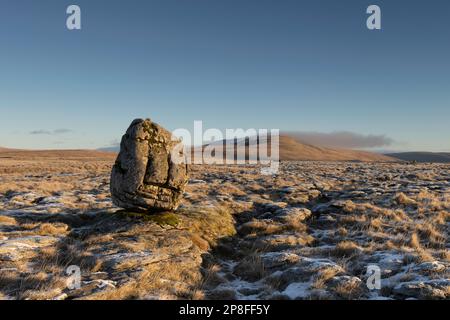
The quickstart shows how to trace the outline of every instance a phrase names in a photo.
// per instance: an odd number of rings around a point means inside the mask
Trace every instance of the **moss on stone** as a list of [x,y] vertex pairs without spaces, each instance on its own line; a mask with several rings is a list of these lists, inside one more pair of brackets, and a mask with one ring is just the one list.
[[152,221],[156,223],[161,226],[170,226],[175,227],[180,223],[180,219],[179,218],[176,214],[169,212],[162,212],[164,213],[153,214],[148,216],[148,220]]
[[143,212],[133,212],[125,210],[118,211],[118,213],[126,217],[136,219],[141,219],[147,222],[152,222],[157,224],[162,227],[168,226],[175,227],[180,224],[180,218],[175,213],[169,212],[159,212],[155,213]]

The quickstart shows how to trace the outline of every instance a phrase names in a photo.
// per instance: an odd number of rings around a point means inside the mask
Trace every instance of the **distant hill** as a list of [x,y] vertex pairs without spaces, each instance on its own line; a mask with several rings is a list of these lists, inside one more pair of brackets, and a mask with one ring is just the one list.
[[[296,138],[288,135],[280,135],[279,140],[279,153],[280,160],[289,160],[293,161],[297,160],[314,161],[360,161],[364,162],[385,161],[399,161],[397,160],[385,155],[364,151],[344,149],[339,149],[315,146],[304,143]],[[230,157],[234,153],[248,156],[249,150],[244,150],[244,145],[249,146],[248,138],[244,143],[243,139],[239,139],[241,149],[233,150],[233,144],[230,149],[224,148],[226,156]],[[259,146],[265,146],[268,142],[261,139]],[[213,144],[226,144],[226,140],[220,142],[216,142]],[[207,144],[202,147],[205,148],[209,145]],[[197,148],[193,150],[199,150]],[[254,160],[257,157],[253,157]]]
[[97,151],[108,152],[113,152],[118,153],[120,150],[120,146],[112,146],[110,147],[105,147],[96,149]]
[[394,161],[394,159],[388,156],[376,153],[358,150],[342,149],[323,147],[315,146],[304,143],[296,138],[285,135],[280,135],[280,160],[306,160],[329,161],[362,161],[366,162],[377,161]]
[[[305,143],[294,137],[287,135],[280,135],[279,140],[279,152],[280,160],[291,160],[328,161],[360,161],[364,162],[383,161],[399,161],[387,155],[364,151],[323,147],[316,146]],[[112,147],[107,147],[94,150],[19,150],[0,148],[0,157],[9,157],[12,155],[15,159],[16,157],[27,158],[40,157],[83,158],[89,157],[97,158],[99,157],[114,158],[115,154],[119,151],[119,147],[114,146]],[[233,154],[246,154],[248,157],[248,150],[241,147],[245,144],[240,144],[241,148],[235,151],[234,148],[229,150],[224,149],[225,153],[228,157]],[[258,143],[260,148],[270,142],[261,138]],[[215,142],[224,144],[227,141]],[[243,138],[238,141],[243,142]],[[209,145],[203,145],[204,148]],[[246,145],[248,146],[248,139]]]
[[68,160],[87,159],[114,159],[116,156],[116,154],[111,152],[105,152],[93,150],[28,150],[14,149],[0,148],[0,158],[7,159],[23,160],[44,159],[64,159]]
[[450,163],[450,153],[446,153],[422,152],[404,152],[400,153],[390,153],[386,154],[387,156],[398,159],[406,161],[426,162],[445,163]]

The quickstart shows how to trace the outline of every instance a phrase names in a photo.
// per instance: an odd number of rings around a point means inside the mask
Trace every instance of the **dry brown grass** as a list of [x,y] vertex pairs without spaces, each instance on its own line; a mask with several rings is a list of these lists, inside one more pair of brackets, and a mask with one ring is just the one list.
[[[202,296],[202,292],[197,289],[201,285],[202,277],[197,268],[188,268],[174,261],[169,260],[161,263],[149,265],[140,275],[136,280],[126,284],[116,289],[111,289],[91,295],[85,299],[94,300],[112,300],[135,299],[144,299],[153,296],[160,299],[173,299],[177,298],[190,299],[197,297]],[[161,295],[162,291],[166,293]]]
[[[261,253],[282,250],[313,258],[328,258],[344,268],[346,275],[361,276],[360,254],[369,255],[378,251],[392,250],[404,255],[404,263],[435,260],[450,261],[450,257],[446,246],[448,234],[446,229],[450,213],[450,197],[440,190],[397,193],[356,193],[354,198],[330,207],[329,221],[317,223],[315,218],[302,222],[295,219],[282,221],[258,219],[260,213],[253,208],[256,202],[272,202],[277,205],[312,207],[317,203],[334,200],[333,195],[370,187],[381,187],[378,180],[360,181],[352,170],[357,169],[375,177],[384,167],[349,164],[299,164],[295,168],[300,175],[284,174],[268,179],[260,176],[257,170],[247,170],[240,167],[195,167],[193,178],[204,180],[203,184],[192,184],[187,187],[188,196],[184,200],[176,224],[155,223],[155,219],[117,217],[109,199],[108,178],[113,156],[111,159],[91,160],[46,158],[1,160],[0,167],[2,177],[0,210],[15,210],[41,207],[39,214],[16,217],[1,216],[2,234],[10,238],[38,235],[62,238],[57,245],[23,253],[20,261],[3,263],[2,267],[17,268],[17,272],[0,272],[0,294],[23,299],[47,299],[67,291],[64,284],[66,267],[71,264],[82,265],[83,279],[90,280],[90,274],[99,270],[105,280],[127,279],[113,288],[94,292],[84,289],[79,292],[69,292],[69,298],[104,299],[172,299],[235,298],[235,290],[218,290],[209,296],[209,291],[226,280],[234,279],[238,275],[270,285],[279,290],[286,289],[286,281],[297,282],[299,273],[271,279],[269,275],[274,269],[284,272],[291,266],[265,268]],[[339,298],[352,299],[360,297],[360,288],[351,282],[335,287],[336,268],[321,270],[313,279],[313,288],[325,290]],[[157,263],[149,263],[139,259],[127,258],[111,266],[106,256],[121,253],[149,253],[165,257]],[[56,206],[47,208],[42,196],[55,196]],[[234,216],[239,223],[250,221],[236,233]],[[287,186],[294,186],[294,193],[276,192]],[[230,264],[221,264],[224,261],[240,263],[234,273]],[[435,175],[426,173],[428,180],[433,181]],[[395,164],[394,171],[406,169]],[[72,212],[75,218],[67,218]],[[350,169],[344,172],[345,165]]]
[[44,151],[21,151],[1,152],[2,161],[0,167],[0,174],[14,174],[25,173],[30,175],[35,174],[39,175],[57,172],[68,172],[72,173],[89,172],[95,172],[109,170],[117,155],[113,153],[109,153],[85,150],[62,150]]
[[348,235],[348,230],[344,227],[339,227],[337,231],[337,234],[342,237],[344,237]]
[[208,241],[201,237],[200,235],[194,233],[192,234],[191,235],[191,240],[195,246],[196,245],[200,250],[205,251],[206,251],[210,249],[210,245],[209,245]]
[[12,218],[14,217],[2,216],[0,214],[0,224],[11,225],[15,225],[16,223],[16,219]]
[[433,257],[427,250],[422,247],[421,243],[420,238],[416,232],[411,235],[410,246],[415,249],[416,256],[418,261],[421,262],[434,261]]
[[361,252],[361,248],[354,242],[352,241],[340,241],[331,252],[332,255],[338,257],[349,257],[357,255]]
[[447,262],[450,262],[450,251],[448,250],[441,250],[439,253],[440,258]]
[[221,270],[221,266],[217,264],[212,264],[203,270],[203,280],[202,287],[210,287],[210,286],[214,287],[219,285],[222,283],[226,282],[226,281],[223,277],[218,274]]
[[236,291],[232,289],[228,289],[224,288],[225,289],[215,290],[207,296],[208,299],[213,300],[235,300],[236,298]]
[[275,223],[272,221],[253,219],[251,221],[247,222],[239,228],[239,233],[250,235],[269,235],[279,233],[283,230],[283,225]]
[[340,271],[333,267],[334,268],[325,268],[321,270],[320,271],[315,277],[313,282],[312,287],[316,289],[322,289],[326,287],[326,285],[325,285],[327,281],[335,276],[339,273],[339,272]]
[[267,271],[262,260],[258,254],[254,253],[249,256],[245,257],[234,269],[234,273],[242,278],[242,279],[250,281],[257,281],[261,279],[267,275]]
[[230,210],[224,206],[220,206],[212,208],[205,208],[194,206],[179,209],[178,214],[187,218],[185,222],[186,224],[186,229],[190,231],[191,235],[196,235],[208,242],[209,246],[215,246],[219,238],[233,236],[236,232],[234,219]]
[[54,181],[50,182],[44,181],[38,181],[34,182],[32,181],[12,181],[10,182],[4,183],[0,185],[0,193],[5,193],[14,191],[29,192],[37,192],[44,195],[51,195],[55,192],[74,190],[74,185],[70,183],[60,182]]
[[429,222],[423,222],[425,223],[418,224],[416,228],[417,231],[424,240],[425,238],[428,245],[429,246],[431,246],[435,248],[445,248],[446,244],[446,236],[439,231],[437,229],[433,223]]
[[407,206],[417,206],[417,202],[413,199],[409,197],[402,192],[395,194],[394,200],[396,204]]
[[334,290],[337,295],[341,298],[343,299],[352,300],[359,299],[361,296],[363,292],[360,283],[355,282],[353,283],[346,282],[346,283],[338,285]]
[[50,224],[52,223],[43,223],[38,226],[38,230],[37,234],[42,235],[62,235],[67,232],[68,228],[69,227],[65,224],[61,223]]
[[384,223],[382,217],[380,217],[378,218],[372,219],[370,222],[370,227],[373,229],[377,230],[381,230]]
[[347,216],[340,217],[339,222],[345,225],[354,226],[356,226],[365,225],[365,224],[367,220],[367,216],[363,215],[345,215]]
[[290,230],[298,232],[305,232],[307,229],[307,227],[305,223],[293,217],[288,217],[290,218],[285,219],[285,224],[284,222],[283,228],[286,230]]
[[342,210],[346,213],[351,213],[355,211],[357,207],[357,206],[354,202],[350,200],[346,200],[343,205]]
[[42,270],[35,273],[19,273],[16,271],[0,271],[0,286],[3,292],[12,297],[19,299],[50,299],[60,293],[65,284],[65,280],[57,274],[44,272]]
[[[142,266],[139,259],[133,259],[125,260],[115,265],[115,272],[138,271],[139,276],[117,288],[108,288],[98,292],[90,292],[83,289],[68,292],[70,297],[76,297],[80,295],[87,299],[140,299],[153,296],[161,298],[178,298],[189,299],[203,297],[203,287],[204,280],[199,267],[200,259],[194,259],[187,266],[186,262],[180,263],[179,253],[170,255],[171,250],[176,253],[177,247],[164,247],[164,243],[159,244],[154,232],[158,229],[154,221],[143,222],[135,224],[114,237],[114,233],[91,235],[81,241],[67,238],[56,247],[47,247],[39,251],[36,269],[43,275],[48,275],[38,281],[40,286],[34,286],[31,278],[27,279],[29,286],[25,287],[15,284],[16,297],[21,298],[39,299],[57,296],[58,288],[65,288],[55,280],[60,275],[64,279],[64,272],[69,265],[76,265],[80,267],[84,275],[88,276],[94,272],[105,270],[108,266],[104,265],[101,254],[97,257],[96,253],[106,254],[105,245],[119,247],[126,252],[142,252],[163,245],[160,249],[167,253],[169,258],[154,264]],[[224,208],[192,208],[184,208],[178,228],[187,232],[196,249],[191,249],[198,257],[215,245],[220,237],[230,236],[234,234],[234,221],[229,211]],[[66,232],[67,225],[46,223],[39,225],[29,223],[27,227],[41,234],[61,234]],[[145,230],[154,230],[147,235]],[[211,274],[218,270],[210,269]],[[126,223],[126,220],[120,220],[120,223]]]

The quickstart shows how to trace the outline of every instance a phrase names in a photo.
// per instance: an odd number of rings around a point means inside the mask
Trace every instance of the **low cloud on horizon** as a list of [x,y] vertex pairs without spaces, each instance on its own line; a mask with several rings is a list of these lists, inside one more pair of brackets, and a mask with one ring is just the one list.
[[308,144],[327,147],[344,148],[354,149],[355,148],[377,148],[389,146],[393,144],[394,140],[384,135],[373,135],[371,134],[367,135],[346,131],[337,131],[328,133],[316,132],[294,132],[285,132],[284,133],[294,137]]
[[68,133],[72,132],[72,130],[64,128],[59,128],[61,129],[50,130],[46,130],[42,129],[30,131],[29,134],[34,135],[56,135]]

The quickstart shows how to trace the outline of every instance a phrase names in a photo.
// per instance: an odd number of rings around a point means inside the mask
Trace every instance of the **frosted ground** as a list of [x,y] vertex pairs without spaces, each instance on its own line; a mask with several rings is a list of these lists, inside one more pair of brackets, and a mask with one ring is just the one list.
[[[283,162],[279,174],[272,177],[259,175],[259,168],[247,166],[193,166],[185,197],[178,213],[164,213],[152,216],[122,211],[111,204],[109,192],[109,174],[114,157],[106,155],[102,158],[62,160],[58,158],[23,160],[0,158],[0,297],[4,299],[411,299],[450,299],[450,258],[448,234],[450,210],[450,166],[441,164],[371,163],[339,162]],[[366,270],[368,265],[378,265],[381,270],[381,290],[369,290],[366,285]],[[66,270],[71,265],[79,266],[81,271],[80,288],[68,289]]]

